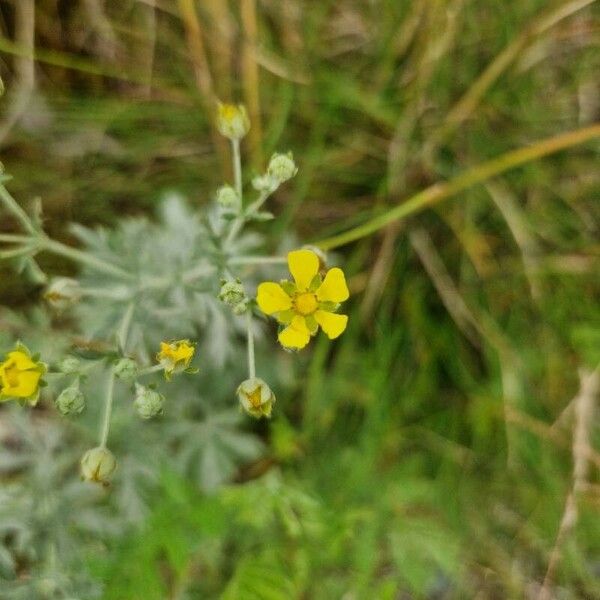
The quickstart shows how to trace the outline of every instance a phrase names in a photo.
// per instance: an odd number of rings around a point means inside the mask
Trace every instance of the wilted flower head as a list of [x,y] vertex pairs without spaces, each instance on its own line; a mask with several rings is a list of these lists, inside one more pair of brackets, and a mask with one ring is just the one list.
[[242,382],[237,389],[237,394],[241,407],[250,415],[256,418],[267,417],[271,417],[272,407],[276,400],[275,395],[265,381],[256,377],[252,377]]
[[48,285],[44,294],[45,300],[55,309],[62,310],[78,302],[82,298],[82,293],[80,285],[78,281],[67,277],[61,277],[55,279]]
[[250,123],[246,108],[241,104],[238,105],[218,103],[217,126],[222,135],[232,140],[238,140],[244,137],[248,132],[250,128]]
[[82,412],[85,407],[85,397],[79,388],[78,381],[62,391],[55,400],[55,404],[57,408],[63,415],[78,414]]
[[160,351],[157,355],[157,359],[163,368],[165,373],[165,377],[169,380],[173,373],[177,373],[187,369],[190,364],[195,352],[195,346],[188,340],[180,340],[171,342],[161,342]]
[[42,382],[41,377],[47,370],[47,365],[37,360],[23,344],[18,343],[13,351],[9,352],[0,366],[0,402],[16,398],[33,405],[37,403]]
[[294,177],[298,170],[298,169],[293,159],[293,154],[290,152],[286,154],[275,153],[271,158],[267,170],[268,175],[278,183],[282,183]]
[[82,478],[86,481],[100,483],[105,486],[109,485],[111,476],[115,470],[117,465],[116,459],[110,450],[102,446],[98,446],[87,451],[82,458],[80,465]]
[[165,397],[161,394],[154,390],[139,384],[136,384],[136,394],[134,402],[134,405],[141,418],[149,419],[158,415],[162,414]]
[[348,299],[349,293],[343,271],[338,268],[331,268],[323,279],[319,273],[320,264],[318,254],[309,250],[303,249],[288,253],[288,265],[294,281],[264,282],[258,286],[257,301],[259,307],[266,315],[274,315],[283,327],[278,336],[279,342],[286,348],[301,349],[307,345],[311,337],[317,333],[319,325],[330,339],[335,339],[346,329],[348,316],[335,313],[340,303]]
[[118,360],[115,364],[113,369],[116,377],[126,382],[130,382],[136,379],[139,372],[138,365],[136,361],[128,357],[125,357]]

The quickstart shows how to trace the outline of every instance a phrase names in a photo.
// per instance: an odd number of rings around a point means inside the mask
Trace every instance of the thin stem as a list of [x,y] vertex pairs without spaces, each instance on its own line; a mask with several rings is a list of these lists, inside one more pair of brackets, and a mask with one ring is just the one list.
[[233,139],[231,141],[233,157],[233,165],[235,188],[238,197],[242,202],[242,195],[243,191],[242,186],[242,168],[241,164],[240,141],[239,139]]
[[240,256],[236,257],[232,257],[229,261],[229,265],[250,265],[273,264],[285,264],[287,260],[287,257],[272,256],[274,257],[266,256]]
[[254,378],[256,374],[255,363],[254,338],[252,328],[252,312],[249,308],[246,313],[247,344],[248,368],[249,378]]
[[[238,139],[231,140],[232,152],[232,158],[234,177],[234,184],[235,190],[240,202],[240,206],[243,206],[242,168],[241,160],[240,143]],[[226,239],[226,245],[230,245],[233,241],[243,226],[245,218],[243,214],[234,219]]]
[[317,242],[317,246],[324,250],[336,248],[370,235],[391,223],[405,218],[477,184],[531,161],[590,140],[600,137],[600,124],[596,124],[543,140],[529,146],[508,152],[465,171],[449,181],[437,183],[419,192],[393,208],[348,231]]
[[41,248],[52,253],[62,256],[79,263],[84,264],[104,273],[124,279],[134,279],[133,275],[117,266],[96,257],[88,253],[71,247],[54,240],[44,237],[41,241]]
[[15,248],[8,250],[0,251],[0,259],[8,259],[17,257],[28,254],[35,250],[36,247],[33,244],[28,246],[23,246],[19,248]]
[[125,352],[127,339],[132,319],[135,309],[135,302],[130,302],[124,314],[118,333],[118,342],[120,346],[122,351]]
[[110,427],[110,422],[114,396],[114,389],[115,377],[113,369],[110,369],[107,384],[104,415],[100,436],[100,447],[106,448],[107,441]]
[[164,365],[158,364],[146,368],[138,372],[138,377],[139,377],[151,374],[160,371],[164,369]]
[[7,209],[21,224],[26,231],[35,236],[39,233],[30,218],[24,210],[20,206],[8,191],[4,185],[0,184],[0,198]]
[[0,233],[0,242],[13,243],[26,243],[31,241],[33,237],[29,236],[16,234],[4,234]]
[[258,211],[262,206],[267,199],[273,192],[275,190],[269,190],[261,192],[261,193],[256,201],[249,205],[245,212],[247,214],[251,214]]

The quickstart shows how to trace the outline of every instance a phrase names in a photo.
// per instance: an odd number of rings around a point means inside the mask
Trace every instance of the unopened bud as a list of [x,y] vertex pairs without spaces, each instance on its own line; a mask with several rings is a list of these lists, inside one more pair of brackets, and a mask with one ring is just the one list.
[[144,419],[148,419],[162,414],[165,397],[161,394],[154,390],[136,383],[136,396],[134,401],[134,405],[140,417]]
[[250,415],[256,418],[267,417],[271,417],[272,407],[276,400],[275,395],[265,381],[256,377],[252,377],[242,382],[237,389],[237,394],[241,407]]
[[259,192],[268,194],[274,191],[278,187],[280,182],[267,174],[263,174],[255,176],[252,180],[252,186]]
[[284,182],[294,177],[298,170],[293,158],[292,152],[285,154],[274,154],[270,160],[267,171],[268,175],[275,180],[280,183]]
[[222,135],[232,140],[238,140],[244,137],[248,132],[250,128],[250,123],[246,108],[242,104],[236,105],[219,103],[218,107],[217,122],[218,129]]
[[241,200],[234,188],[229,185],[224,185],[217,189],[215,199],[218,204],[225,209],[232,211],[238,211],[241,207]]
[[102,446],[98,446],[87,451],[82,458],[80,465],[82,478],[86,481],[99,483],[105,486],[109,485],[111,476],[115,470],[117,465],[117,461],[111,451]]
[[62,391],[55,400],[55,404],[57,408],[63,415],[78,414],[84,410],[85,406],[85,395],[80,391],[78,382],[76,382]]
[[58,367],[59,371],[65,374],[76,374],[80,372],[81,368],[81,361],[75,357],[67,356],[59,363]]
[[54,309],[63,310],[76,303],[81,299],[82,294],[79,282],[73,279],[64,277],[60,277],[53,280],[48,286],[44,294],[45,299]]
[[134,381],[138,375],[139,371],[138,365],[136,361],[127,357],[125,357],[118,360],[114,366],[114,372],[115,376],[123,381],[128,382]]
[[223,280],[219,295],[219,299],[223,302],[231,306],[238,304],[247,298],[244,287],[240,280],[237,279],[228,281]]

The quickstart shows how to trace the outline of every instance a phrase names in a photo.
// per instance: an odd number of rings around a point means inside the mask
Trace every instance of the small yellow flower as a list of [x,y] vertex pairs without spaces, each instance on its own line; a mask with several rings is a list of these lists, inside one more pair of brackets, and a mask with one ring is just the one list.
[[42,376],[47,370],[45,363],[37,361],[30,353],[28,349],[21,344],[17,344],[14,350],[7,354],[4,361],[0,365],[0,402],[15,398],[20,399],[34,406],[38,401]]
[[232,140],[238,140],[244,137],[248,132],[250,128],[250,123],[246,108],[241,104],[238,105],[219,103],[217,115],[217,127],[222,135]]
[[334,339],[343,333],[347,325],[348,316],[335,313],[340,303],[348,299],[349,293],[343,271],[338,268],[329,269],[323,279],[319,273],[319,259],[316,253],[310,250],[303,249],[288,253],[288,266],[295,282],[283,281],[279,284],[274,282],[265,282],[258,285],[257,302],[259,307],[266,315],[274,315],[283,326],[278,336],[279,342],[286,348],[301,349],[307,345],[311,337],[317,333],[319,325],[330,339]]
[[180,340],[172,342],[161,342],[161,347],[160,351],[157,355],[157,360],[164,369],[166,379],[169,380],[173,373],[178,373],[188,368],[193,358],[195,351],[194,345],[188,340]]

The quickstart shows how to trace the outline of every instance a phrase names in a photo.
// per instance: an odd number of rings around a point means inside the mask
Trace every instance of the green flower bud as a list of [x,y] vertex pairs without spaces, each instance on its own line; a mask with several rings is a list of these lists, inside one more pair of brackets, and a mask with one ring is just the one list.
[[238,140],[244,137],[248,132],[250,128],[250,123],[246,108],[242,105],[224,104],[219,102],[217,116],[217,125],[218,129],[222,135],[232,140]]
[[279,183],[282,183],[294,177],[298,170],[293,158],[292,152],[285,154],[274,154],[270,160],[267,171],[268,175]]
[[76,380],[76,382],[62,391],[55,400],[55,404],[57,408],[63,415],[78,414],[84,410],[85,406],[85,397],[79,388],[79,384]]
[[237,390],[237,394],[241,407],[250,415],[256,418],[267,417],[271,417],[272,407],[276,400],[275,395],[265,381],[259,378],[254,377],[246,380],[240,384]]
[[237,279],[228,281],[222,280],[221,289],[219,295],[219,299],[226,304],[230,306],[234,306],[247,299],[244,287],[240,280]]
[[116,377],[126,382],[130,382],[135,380],[138,375],[139,371],[138,365],[136,361],[127,357],[125,357],[118,360],[114,366],[113,370]]
[[215,200],[222,207],[226,209],[234,211],[238,211],[241,207],[241,200],[234,188],[229,185],[224,185],[217,189]]
[[264,174],[255,176],[252,180],[252,186],[258,191],[262,193],[270,193],[274,191],[278,187],[280,182],[267,174]]
[[82,480],[99,483],[104,486],[108,486],[110,482],[110,478],[117,466],[117,462],[111,451],[104,447],[98,446],[87,451],[82,458],[80,463]]
[[156,391],[136,383],[136,396],[134,401],[134,405],[140,417],[144,419],[148,419],[162,414],[165,397]]
[[80,372],[81,368],[81,361],[75,357],[67,356],[59,363],[58,368],[62,373],[67,374],[76,374]]
[[82,296],[82,292],[78,281],[67,277],[56,278],[48,285],[44,294],[45,300],[54,308],[58,310],[63,310],[78,302]]

